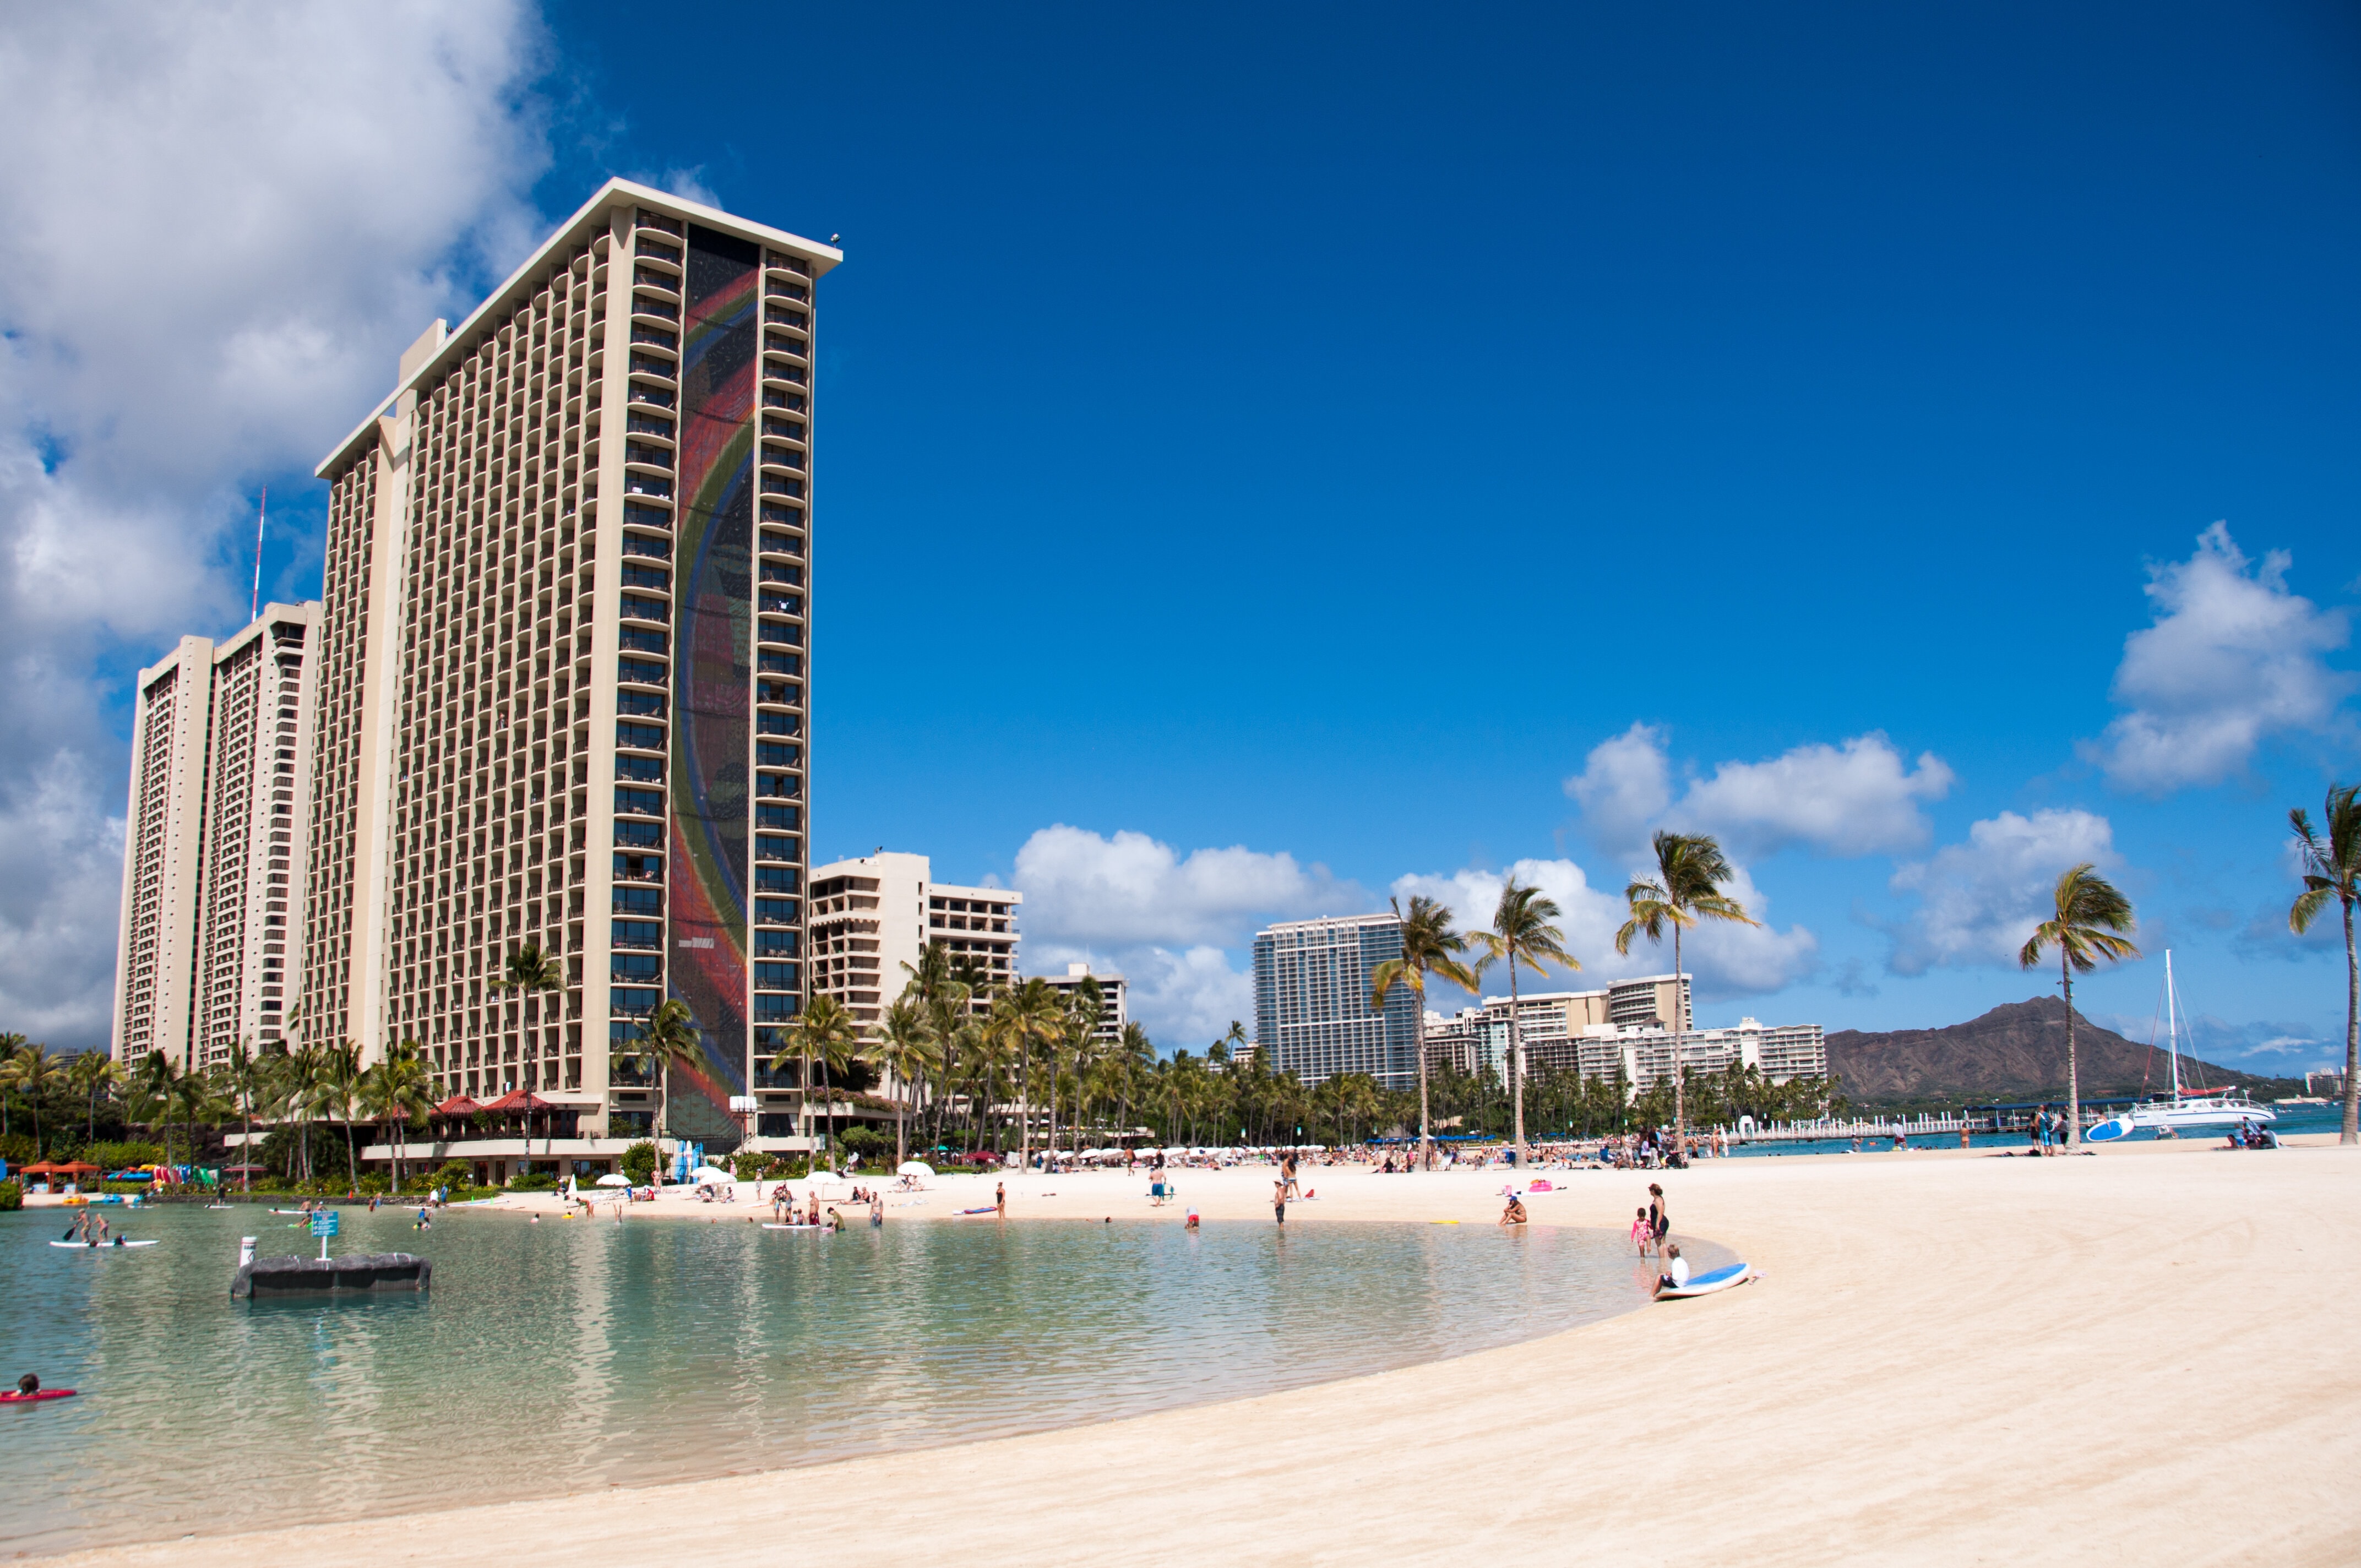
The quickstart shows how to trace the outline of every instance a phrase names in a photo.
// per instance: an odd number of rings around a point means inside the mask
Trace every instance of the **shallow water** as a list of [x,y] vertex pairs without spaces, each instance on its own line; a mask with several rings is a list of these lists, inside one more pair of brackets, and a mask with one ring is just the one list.
[[132,1254],[49,1248],[67,1222],[54,1210],[0,1216],[0,1340],[8,1380],[27,1369],[79,1398],[0,1411],[9,1485],[0,1496],[0,1549],[21,1554],[752,1471],[1102,1420],[1334,1379],[1513,1343],[1629,1310],[1643,1302],[1653,1270],[1609,1233],[1420,1224],[1215,1224],[1195,1236],[1169,1223],[895,1223],[831,1236],[674,1221],[525,1223],[513,1215],[451,1211],[422,1237],[400,1212],[347,1211],[336,1252],[417,1250],[435,1263],[432,1294],[329,1304],[233,1302],[228,1296],[240,1234],[259,1234],[262,1255],[317,1251],[283,1216],[177,1208],[109,1212],[120,1231],[164,1243]]

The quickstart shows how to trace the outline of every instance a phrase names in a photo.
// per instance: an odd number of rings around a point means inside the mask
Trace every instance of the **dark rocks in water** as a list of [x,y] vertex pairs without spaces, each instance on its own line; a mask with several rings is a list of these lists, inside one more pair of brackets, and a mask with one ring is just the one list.
[[297,1256],[258,1258],[237,1267],[232,1289],[233,1298],[259,1299],[401,1291],[426,1291],[429,1288],[432,1266],[430,1260],[404,1253],[346,1255],[324,1260]]

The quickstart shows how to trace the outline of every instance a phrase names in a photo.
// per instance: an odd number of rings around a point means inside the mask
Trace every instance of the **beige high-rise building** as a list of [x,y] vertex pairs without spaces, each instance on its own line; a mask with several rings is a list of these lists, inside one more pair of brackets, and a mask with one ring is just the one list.
[[281,1038],[303,909],[302,874],[318,662],[312,650],[321,606],[271,604],[243,631],[219,644],[193,636],[138,677],[113,1045],[116,1059],[128,1062],[159,1050],[183,1069],[222,1062],[241,1041],[250,1047]]
[[[814,292],[838,250],[628,181],[609,181],[456,329],[437,322],[401,356],[391,395],[319,465],[329,486],[321,710],[301,1027],[304,1038],[419,1044],[441,1093],[487,1101],[523,1089],[555,1102],[551,1153],[604,1163],[646,1126],[654,1098],[643,1082],[610,1080],[609,1062],[665,999],[687,1005],[704,1049],[671,1073],[671,1132],[720,1149],[742,1138],[752,1050],[798,1011],[803,910]],[[555,957],[563,988],[522,995],[503,985],[510,956],[529,943]]]
[[964,957],[992,985],[1005,984],[1016,977],[1019,959],[1021,893],[1013,890],[940,883],[932,881],[928,856],[882,850],[875,854],[830,863],[812,870],[811,983],[814,994],[829,994],[864,1024],[872,1024],[900,993],[926,945],[939,944],[955,957]]

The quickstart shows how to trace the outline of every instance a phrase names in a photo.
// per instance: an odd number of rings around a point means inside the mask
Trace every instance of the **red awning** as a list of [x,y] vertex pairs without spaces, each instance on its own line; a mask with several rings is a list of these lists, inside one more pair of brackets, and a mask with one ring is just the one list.
[[528,1091],[519,1089],[480,1107],[485,1111],[494,1113],[511,1113],[555,1109],[555,1102],[538,1096]]
[[103,1167],[80,1161],[56,1165],[51,1168],[55,1172],[62,1174],[91,1174],[101,1173]]
[[62,1172],[66,1168],[48,1161],[42,1161],[37,1163],[17,1168],[20,1174],[29,1175],[39,1174],[55,1174]]
[[434,1108],[431,1114],[437,1115],[466,1115],[485,1108],[477,1102],[462,1093],[454,1096]]

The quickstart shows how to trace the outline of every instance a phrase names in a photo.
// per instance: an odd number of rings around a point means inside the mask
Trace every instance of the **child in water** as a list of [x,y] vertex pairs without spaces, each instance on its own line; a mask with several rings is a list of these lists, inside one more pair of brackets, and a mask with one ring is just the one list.
[[1636,1245],[1639,1255],[1646,1256],[1653,1237],[1653,1229],[1647,1209],[1643,1204],[1635,1211],[1635,1219],[1630,1234]]

